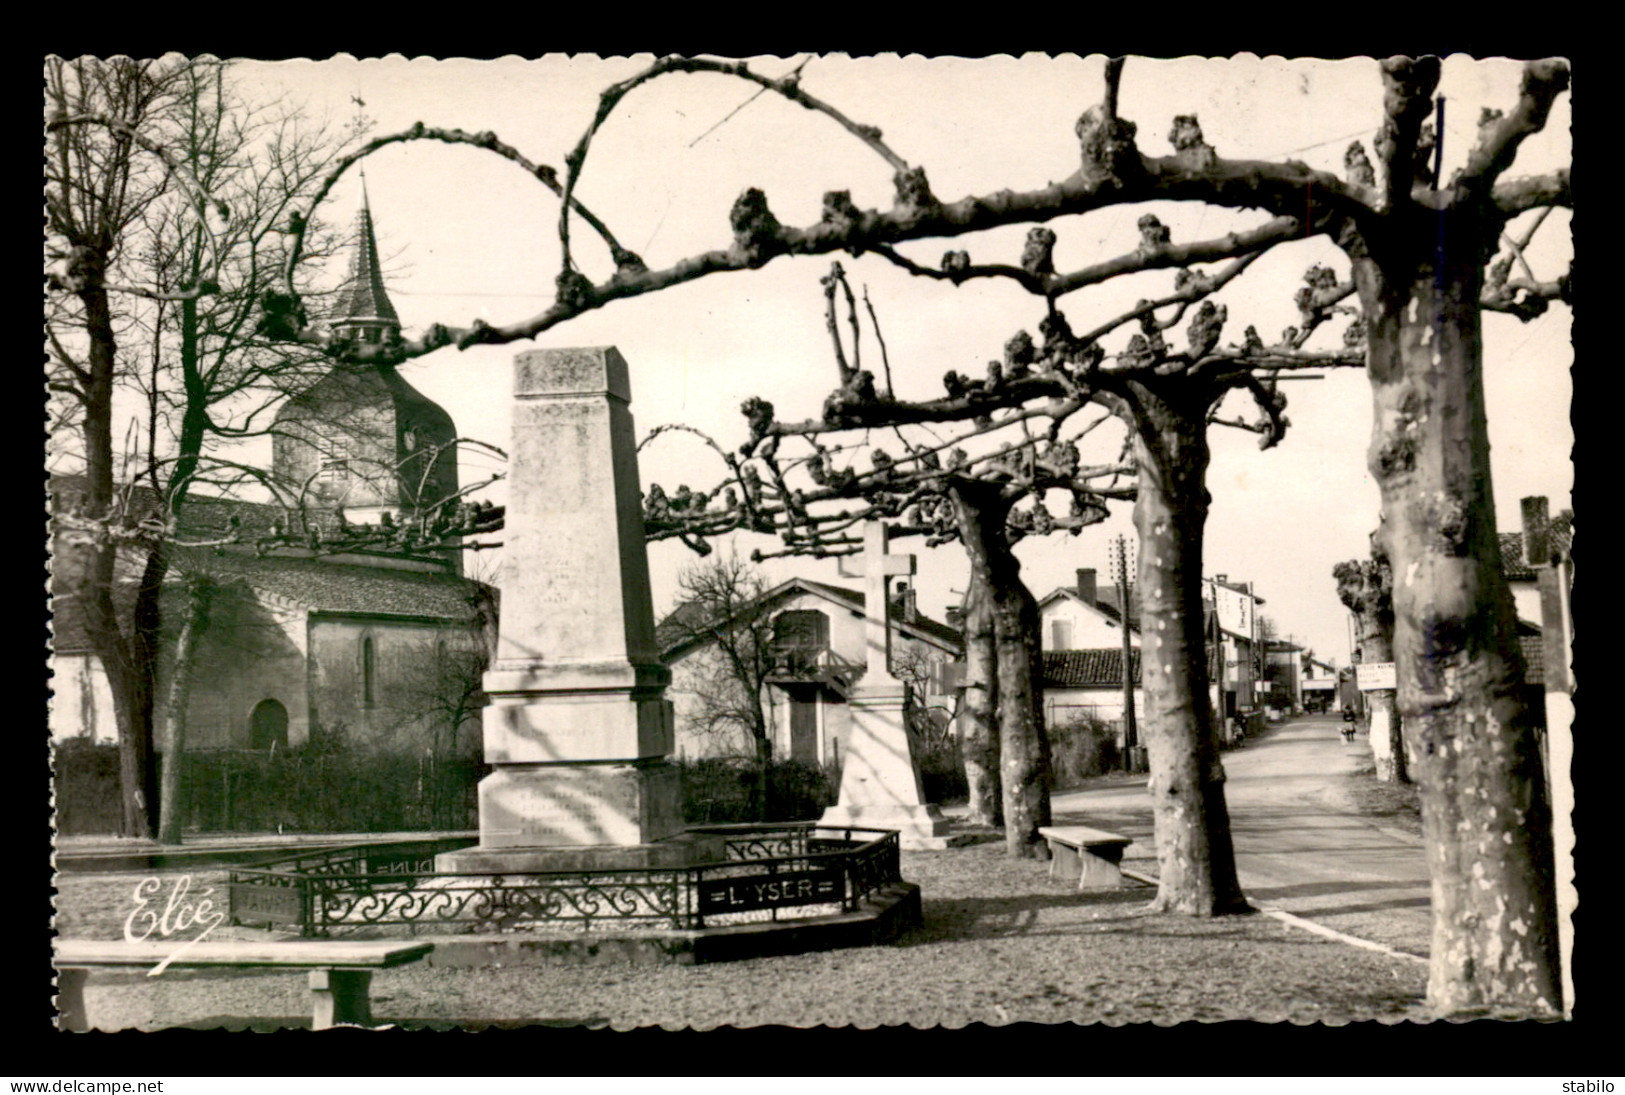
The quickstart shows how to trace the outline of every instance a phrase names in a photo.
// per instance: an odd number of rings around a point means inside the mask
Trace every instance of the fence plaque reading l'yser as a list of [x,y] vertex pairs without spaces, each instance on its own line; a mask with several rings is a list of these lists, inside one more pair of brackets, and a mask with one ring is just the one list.
[[844,898],[843,874],[839,869],[778,874],[777,876],[702,880],[699,889],[699,904],[702,915],[749,911],[778,907],[816,903],[820,901],[839,902]]

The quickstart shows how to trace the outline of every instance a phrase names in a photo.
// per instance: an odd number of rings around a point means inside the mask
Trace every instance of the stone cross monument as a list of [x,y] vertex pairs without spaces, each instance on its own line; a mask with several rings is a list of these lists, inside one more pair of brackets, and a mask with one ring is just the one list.
[[915,743],[908,729],[909,692],[906,685],[895,677],[890,667],[891,631],[888,588],[890,577],[915,573],[915,558],[911,555],[890,555],[887,550],[887,529],[879,520],[865,523],[865,546],[862,567],[865,589],[866,670],[848,697],[852,727],[842,768],[839,803],[827,809],[819,824],[831,827],[849,826],[898,830],[904,849],[940,849],[948,847],[947,822],[935,805],[925,803],[915,755]]
[[516,356],[510,484],[505,533],[507,552],[496,661],[483,680],[490,702],[483,712],[484,756],[496,769],[478,785],[480,845],[438,857],[438,870],[503,873],[670,866],[721,857],[721,848],[684,834],[680,774],[667,760],[674,740],[672,705],[663,698],[670,674],[657,658],[627,365],[613,346],[529,351]]

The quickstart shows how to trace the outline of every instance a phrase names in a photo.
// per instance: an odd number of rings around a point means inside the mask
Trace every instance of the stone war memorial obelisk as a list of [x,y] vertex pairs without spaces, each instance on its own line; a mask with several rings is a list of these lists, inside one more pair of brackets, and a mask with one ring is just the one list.
[[494,771],[478,784],[479,845],[437,857],[440,872],[516,873],[677,866],[724,858],[720,838],[685,834],[680,774],[667,760],[674,741],[672,705],[663,697],[670,675],[657,656],[627,363],[614,347],[533,350],[516,356],[505,567],[497,660],[485,677],[484,752]]
[[944,850],[954,842],[948,833],[948,823],[936,805],[925,803],[913,738],[908,728],[909,687],[894,676],[891,667],[892,634],[888,590],[890,577],[914,574],[916,561],[912,555],[892,555],[887,552],[888,530],[880,521],[865,522],[865,543],[861,575],[864,579],[866,668],[856,687],[847,694],[852,724],[842,768],[838,804],[827,809],[820,822],[825,827],[855,827],[899,830],[901,847],[913,850]]

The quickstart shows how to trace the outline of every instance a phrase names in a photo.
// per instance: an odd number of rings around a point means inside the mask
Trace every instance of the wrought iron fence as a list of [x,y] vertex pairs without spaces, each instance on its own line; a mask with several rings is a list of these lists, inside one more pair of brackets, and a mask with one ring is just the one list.
[[885,885],[901,881],[898,834],[894,831],[823,827],[806,823],[768,827],[741,825],[698,827],[689,831],[722,836],[725,855],[721,861],[680,868],[653,868],[497,875],[487,873],[434,871],[434,855],[467,846],[467,840],[329,848],[229,872],[230,922],[247,926],[296,929],[308,937],[377,926],[404,926],[414,931],[441,926],[500,931],[536,927],[573,927],[587,932],[612,921],[617,926],[682,929],[856,910],[862,900]]

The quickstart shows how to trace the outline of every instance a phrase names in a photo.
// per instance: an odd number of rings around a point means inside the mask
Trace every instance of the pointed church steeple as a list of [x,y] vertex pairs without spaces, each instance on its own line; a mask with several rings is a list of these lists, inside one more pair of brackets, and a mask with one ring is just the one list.
[[363,175],[362,182],[362,203],[357,218],[353,241],[349,275],[337,296],[331,319],[335,333],[363,342],[377,343],[384,340],[384,331],[400,332],[400,322],[383,284],[377,244]]

